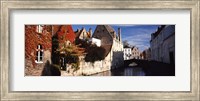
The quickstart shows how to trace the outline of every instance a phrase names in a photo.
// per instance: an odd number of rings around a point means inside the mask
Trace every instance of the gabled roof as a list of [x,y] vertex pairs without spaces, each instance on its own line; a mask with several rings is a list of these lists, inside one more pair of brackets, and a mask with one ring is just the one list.
[[92,37],[91,36],[90,32],[87,32],[85,28],[83,28],[79,31],[76,31],[75,34],[76,34],[76,38],[80,37],[80,36],[83,32],[84,30],[86,33],[88,38]]
[[83,29],[80,30],[79,28],[75,33],[77,38],[78,37],[80,36],[80,35],[83,31]]
[[[95,32],[98,30],[98,29],[103,27],[104,31],[105,29],[107,33],[108,32],[108,34],[106,33],[101,33],[102,34],[106,34],[110,37],[108,38],[107,36],[107,38],[100,36],[101,38],[99,39],[104,38],[109,41],[109,40],[114,38],[114,36],[115,30],[109,25],[97,25],[96,30],[95,28]],[[103,44],[100,46],[104,48],[106,52],[105,51],[105,56],[103,57],[106,57],[110,52],[112,48],[112,44]],[[96,33],[94,33],[93,36],[93,38],[96,34]],[[97,34],[100,34],[98,33],[98,31]],[[100,37],[95,37],[98,38]]]
[[106,29],[110,32],[114,32],[114,29],[109,25],[104,25]]
[[115,31],[110,25],[109,25],[103,25],[107,30],[112,37],[113,39]]
[[[75,41],[75,34],[73,30],[71,25],[63,25],[59,26],[56,26],[59,28],[55,31],[58,31],[56,33],[60,39],[60,35],[61,36],[65,36],[63,38],[67,39],[68,40],[72,43]],[[61,40],[66,41],[62,39],[61,39]]]

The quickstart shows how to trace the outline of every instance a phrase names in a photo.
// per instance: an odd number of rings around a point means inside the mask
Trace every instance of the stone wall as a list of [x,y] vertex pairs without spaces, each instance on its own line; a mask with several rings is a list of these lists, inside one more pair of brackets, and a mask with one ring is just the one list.
[[163,46],[162,47],[163,53],[164,53],[162,57],[163,57],[163,60],[162,61],[166,63],[170,63],[170,57],[169,53],[172,52],[173,52],[173,54],[174,58],[173,56],[174,60],[175,60],[175,35],[174,35],[170,37],[163,42]]
[[124,65],[123,52],[124,51],[113,51],[112,58],[112,67],[111,68],[113,69],[121,67]]
[[72,65],[67,65],[67,67],[66,71],[61,75],[66,76],[64,75],[71,76],[76,76],[85,75],[89,75],[101,72],[110,70],[111,69],[111,65],[110,58],[109,59],[110,53],[104,60],[98,61],[93,62],[95,63],[89,62],[85,62],[84,60],[84,56],[81,56],[79,57],[80,61],[79,69],[77,70],[75,70],[75,69],[70,66]]
[[112,69],[118,68],[123,66],[124,64],[124,59],[123,54],[124,56],[123,51],[123,46],[122,42],[117,39],[114,38],[113,41],[113,43],[111,51],[111,57],[110,55],[111,60],[110,58],[112,64],[111,65]]
[[33,66],[32,61],[29,59],[25,59],[25,76],[40,76],[42,72],[42,71],[44,68],[44,66],[48,59],[51,64],[51,54],[50,50],[45,50],[47,51],[44,51],[43,59],[42,62],[44,63],[35,63],[35,66]]

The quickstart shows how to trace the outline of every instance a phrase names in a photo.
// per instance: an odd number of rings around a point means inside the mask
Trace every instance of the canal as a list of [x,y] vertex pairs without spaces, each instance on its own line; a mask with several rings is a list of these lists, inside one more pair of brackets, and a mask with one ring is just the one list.
[[99,73],[91,75],[92,76],[145,76],[145,73],[141,67],[135,67],[129,66],[131,67],[126,67],[118,69],[111,70]]
[[175,76],[175,65],[171,64],[169,64],[153,61],[140,60],[140,61],[135,62],[129,61],[131,62],[127,63],[129,65],[124,65],[126,66],[118,69],[116,69],[112,70],[99,73],[91,75],[92,76]]

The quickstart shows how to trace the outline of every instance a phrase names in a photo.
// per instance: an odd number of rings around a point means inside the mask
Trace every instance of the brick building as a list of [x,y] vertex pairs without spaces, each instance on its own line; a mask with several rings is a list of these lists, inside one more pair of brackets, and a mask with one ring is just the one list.
[[[41,72],[47,60],[51,63],[53,62],[52,59],[53,58],[52,55],[56,50],[61,49],[65,46],[63,45],[69,45],[73,43],[75,39],[75,35],[74,33],[71,25],[25,25],[25,75],[41,75]],[[55,39],[57,39],[57,47],[54,47],[53,48]],[[58,61],[60,60],[59,58]],[[38,73],[35,73],[36,72]]]

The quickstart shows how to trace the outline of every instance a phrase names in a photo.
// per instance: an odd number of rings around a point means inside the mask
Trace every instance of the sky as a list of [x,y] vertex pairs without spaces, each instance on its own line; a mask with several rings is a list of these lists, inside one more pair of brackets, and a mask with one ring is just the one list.
[[[127,40],[130,45],[138,47],[140,51],[142,51],[150,47],[150,44],[151,34],[155,32],[155,30],[156,32],[159,25],[111,25],[114,29],[116,32],[117,34],[118,28],[121,28],[121,32],[122,40],[123,41]],[[96,27],[96,25],[72,25],[74,31],[76,31],[78,29],[82,29],[84,27],[88,32],[89,28],[92,28],[93,33]]]

